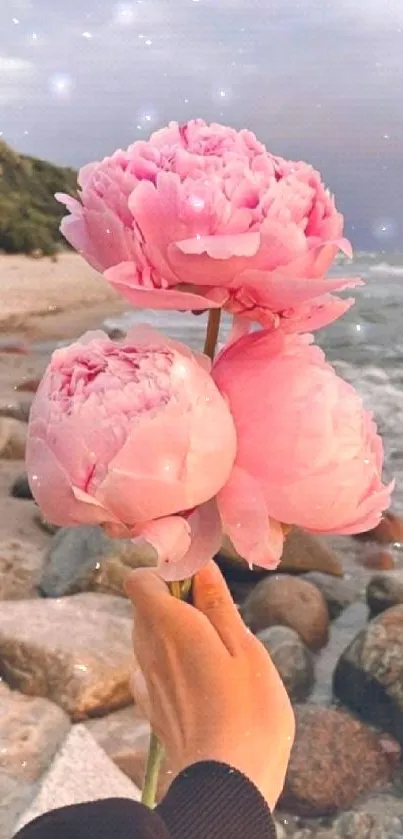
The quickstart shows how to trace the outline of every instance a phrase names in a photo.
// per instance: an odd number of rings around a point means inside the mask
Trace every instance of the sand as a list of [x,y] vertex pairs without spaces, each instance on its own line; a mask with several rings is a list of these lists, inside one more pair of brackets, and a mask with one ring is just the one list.
[[[40,377],[48,361],[49,353],[37,350],[36,343],[50,344],[65,339],[74,339],[88,329],[100,327],[105,318],[127,310],[128,304],[117,296],[102,277],[95,272],[77,254],[65,253],[54,263],[47,259],[36,260],[22,256],[0,256],[0,407],[32,398],[32,393],[15,391],[23,384]],[[44,549],[51,539],[34,522],[36,510],[33,502],[10,498],[9,491],[14,478],[24,471],[24,462],[0,460],[0,542],[18,538]],[[12,345],[26,347],[26,353],[10,352]]]

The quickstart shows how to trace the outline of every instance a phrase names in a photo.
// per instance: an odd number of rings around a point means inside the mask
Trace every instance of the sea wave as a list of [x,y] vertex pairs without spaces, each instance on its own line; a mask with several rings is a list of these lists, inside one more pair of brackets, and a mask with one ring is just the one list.
[[399,277],[403,277],[403,265],[392,265],[387,262],[380,262],[375,265],[370,266],[368,269],[370,273],[375,274],[387,274],[391,276]]

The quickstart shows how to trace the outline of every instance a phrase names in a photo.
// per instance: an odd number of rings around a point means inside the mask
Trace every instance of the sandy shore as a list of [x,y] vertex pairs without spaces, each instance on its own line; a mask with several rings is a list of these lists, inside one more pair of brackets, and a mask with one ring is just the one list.
[[[76,338],[88,329],[99,327],[105,318],[127,310],[127,304],[118,297],[102,278],[77,255],[67,253],[60,256],[57,262],[53,263],[48,259],[35,260],[20,256],[0,256],[0,408],[32,399],[32,393],[19,390],[24,384],[41,376],[48,361],[48,355],[35,351],[35,343]],[[33,502],[14,499],[9,494],[11,485],[16,476],[24,471],[24,462],[0,460],[0,543],[12,539],[21,539],[42,548],[51,540],[34,522],[35,508]],[[3,351],[18,342],[26,343],[28,352],[24,354]]]
[[22,256],[0,256],[0,340],[8,336],[17,335],[32,340],[42,340],[75,336],[86,329],[99,324],[106,316],[126,310],[128,306],[111,288],[102,277],[89,267],[81,257],[72,253],[64,253],[54,263],[49,259],[36,260]]

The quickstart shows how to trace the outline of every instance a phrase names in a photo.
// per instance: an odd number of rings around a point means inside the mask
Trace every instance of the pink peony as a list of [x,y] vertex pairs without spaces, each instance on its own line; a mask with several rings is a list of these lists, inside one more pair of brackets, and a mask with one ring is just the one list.
[[194,120],[182,126],[173,123],[152,135],[148,142],[140,141],[104,160],[84,166],[79,175],[79,200],[60,194],[56,196],[70,211],[61,228],[67,240],[135,306],[140,308],[193,310],[220,307],[248,322],[255,321],[271,329],[281,322],[288,331],[313,330],[328,324],[346,311],[353,301],[331,296],[330,291],[356,285],[358,281],[323,278],[339,249],[351,254],[350,244],[343,238],[343,217],[336,209],[333,198],[323,185],[318,172],[305,163],[288,161],[270,154],[251,132]]
[[111,535],[144,539],[157,550],[162,575],[167,579],[182,579],[193,573],[218,550],[221,542],[221,525],[213,498],[229,477],[236,451],[236,438],[231,415],[208,370],[208,360],[169,340],[147,327],[133,328],[123,343],[114,343],[102,332],[88,332],[79,342],[55,352],[36,395],[31,412],[27,448],[27,467],[32,491],[45,517],[57,525],[103,524]]
[[383,449],[375,424],[354,389],[340,378],[326,361],[323,352],[311,343],[311,336],[286,336],[281,332],[259,331],[246,336],[222,351],[213,368],[213,377],[219,389],[228,401],[236,427],[238,446],[234,468],[228,483],[218,494],[217,501],[224,529],[241,555],[252,563],[274,568],[281,556],[282,538],[278,523],[297,525],[316,533],[358,533],[375,527],[389,504],[392,485],[385,487],[381,480]]

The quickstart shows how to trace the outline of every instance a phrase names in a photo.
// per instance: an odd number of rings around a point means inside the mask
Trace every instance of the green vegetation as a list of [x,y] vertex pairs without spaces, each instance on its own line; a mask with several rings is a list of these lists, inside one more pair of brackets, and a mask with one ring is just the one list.
[[75,195],[77,188],[77,176],[74,170],[57,166],[38,159],[17,154],[0,139],[0,250],[9,253],[24,253],[41,252],[46,255],[53,255],[61,244],[66,244],[59,231],[59,224],[66,211],[54,198],[54,193],[59,191]]

